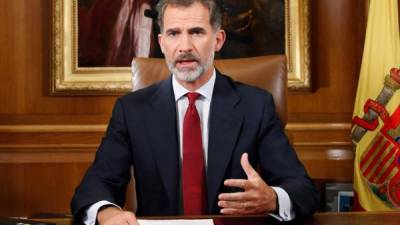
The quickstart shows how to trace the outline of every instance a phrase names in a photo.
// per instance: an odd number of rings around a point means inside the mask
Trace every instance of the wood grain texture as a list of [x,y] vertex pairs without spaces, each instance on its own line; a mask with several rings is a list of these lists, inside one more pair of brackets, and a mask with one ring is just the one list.
[[[112,96],[68,97],[50,97],[48,94],[48,85],[50,65],[50,34],[51,22],[50,0],[32,0],[30,1],[20,0],[14,1],[1,1],[0,15],[4,15],[0,23],[2,28],[0,32],[2,50],[0,54],[1,64],[1,76],[0,80],[2,87],[0,90],[0,102],[2,102],[2,107],[0,107],[0,114],[8,114],[8,117],[26,115],[47,115],[55,117],[60,116],[67,115],[71,117],[78,117],[81,115],[109,115],[116,97]],[[39,123],[44,121],[34,121]]]
[[[119,96],[49,97],[48,91],[50,68],[50,34],[51,25],[50,0],[16,0],[12,1],[0,1],[0,47],[0,127],[0,202],[8,202],[0,205],[0,216],[28,216],[34,213],[46,212],[69,213],[69,202],[74,189],[81,179],[103,135],[115,100]],[[351,181],[353,169],[351,143],[349,138],[351,118],[362,53],[365,29],[365,0],[311,0],[311,39],[313,92],[292,94],[288,95],[288,121],[287,132],[301,160],[313,179],[333,181]]]
[[15,163],[0,163],[0,178],[1,182],[0,189],[0,200],[3,204],[0,204],[0,216],[25,216],[43,212],[68,213],[70,200],[75,186],[80,182],[82,174],[85,172],[89,164],[87,163],[29,163],[25,164]]
[[360,0],[349,1],[343,0],[329,1],[331,0],[311,0],[311,42],[312,46],[311,61],[312,64],[311,69],[314,91],[308,94],[293,94],[289,95],[288,104],[289,122],[308,121],[339,121],[350,122],[352,113],[362,55],[365,29],[365,18],[364,1]]

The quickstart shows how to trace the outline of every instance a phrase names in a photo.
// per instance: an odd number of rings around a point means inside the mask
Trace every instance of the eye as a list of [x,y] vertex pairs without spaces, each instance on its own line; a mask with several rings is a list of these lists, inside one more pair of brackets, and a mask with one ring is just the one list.
[[197,35],[197,36],[202,34],[203,33],[199,31],[195,31],[194,33],[193,31],[193,35]]
[[167,34],[169,37],[173,37],[177,36],[178,33],[176,32],[170,32]]
[[178,37],[177,36],[181,33],[179,31],[175,30],[170,30],[166,32],[167,37],[172,38]]
[[199,29],[197,31],[197,29],[192,31],[189,33],[193,36],[198,37],[204,35],[204,31]]

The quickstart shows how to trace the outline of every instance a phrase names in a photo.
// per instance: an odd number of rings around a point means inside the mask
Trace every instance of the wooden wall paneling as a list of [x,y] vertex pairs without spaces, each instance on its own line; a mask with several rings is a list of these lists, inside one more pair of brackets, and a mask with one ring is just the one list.
[[1,183],[0,188],[0,200],[3,204],[0,204],[0,216],[27,216],[38,213],[55,213],[68,214],[71,197],[75,188],[81,180],[81,176],[86,170],[89,164],[87,162],[83,163],[0,163],[0,179]]
[[311,71],[313,78],[313,82],[314,92],[306,94],[289,94],[288,103],[289,122],[301,122],[305,120],[314,121],[328,121],[336,120],[349,122],[351,118],[361,60],[365,28],[365,2],[362,0],[349,1],[345,0],[311,0]]
[[351,126],[350,123],[304,123],[302,124],[288,124],[287,128],[287,133],[299,157],[305,166],[309,174],[313,179],[329,181],[347,182],[351,182],[353,177],[353,166],[354,154],[349,134]]
[[319,123],[311,122],[306,122],[302,123],[289,123],[286,128],[286,132],[288,135],[300,160],[301,160],[320,193],[321,201],[318,211],[325,211],[325,187],[327,183],[351,183],[353,179],[353,167],[354,153],[349,135],[351,126],[351,124],[349,123],[338,122],[340,123],[328,122]]
[[0,125],[0,163],[14,162],[15,163],[35,162],[40,163],[49,162],[91,162],[95,152],[105,132],[105,125]]
[[[115,100],[116,96],[97,96],[75,97],[51,97],[47,94],[50,63],[50,53],[51,23],[50,0],[43,1],[39,0],[26,1],[24,0],[17,0],[15,1],[1,1],[1,15],[5,15],[0,22],[0,26],[5,28],[0,31],[1,36],[2,50],[0,53],[1,65],[1,76],[0,80],[4,88],[0,89],[0,102],[2,102],[2,107],[0,107],[0,114],[4,114],[9,116],[32,115],[49,115],[55,117],[68,115],[71,117],[78,117],[81,115],[109,115]],[[64,123],[61,119],[58,123]],[[45,121],[35,121],[41,123]]]

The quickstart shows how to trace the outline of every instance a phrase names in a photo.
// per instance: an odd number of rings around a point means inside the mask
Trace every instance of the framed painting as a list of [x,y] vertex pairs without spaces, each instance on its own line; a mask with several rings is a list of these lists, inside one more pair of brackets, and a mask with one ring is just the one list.
[[[157,35],[159,29],[155,22],[156,14],[153,8],[158,1],[152,0],[57,0],[52,2],[51,68],[50,91],[52,95],[96,95],[119,94],[132,90],[130,63],[133,57],[162,57],[157,41]],[[228,40],[220,53],[215,57],[224,58],[230,58],[247,57],[271,54],[286,54],[287,58],[288,78],[288,88],[292,91],[308,91],[311,87],[310,67],[309,12],[309,0],[253,0],[249,1],[229,0],[220,0],[223,16],[223,27],[227,33]]]

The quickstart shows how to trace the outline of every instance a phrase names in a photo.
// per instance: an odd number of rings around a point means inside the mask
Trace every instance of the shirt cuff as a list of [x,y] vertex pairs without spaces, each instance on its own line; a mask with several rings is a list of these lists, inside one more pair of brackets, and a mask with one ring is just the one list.
[[102,200],[90,206],[86,211],[83,221],[85,225],[95,225],[96,223],[98,210],[103,206],[108,205],[112,205],[120,209],[122,209],[117,205],[115,204],[105,200]]
[[292,203],[289,197],[289,196],[285,190],[279,187],[271,187],[276,193],[277,194],[278,202],[278,212],[279,214],[270,213],[269,215],[270,215],[280,221],[289,221],[294,219],[295,218],[295,214],[292,207]]

